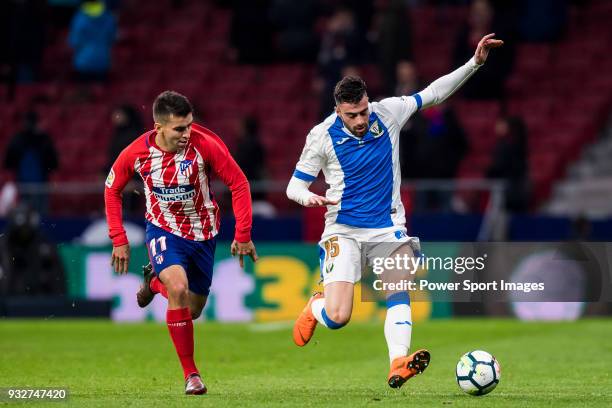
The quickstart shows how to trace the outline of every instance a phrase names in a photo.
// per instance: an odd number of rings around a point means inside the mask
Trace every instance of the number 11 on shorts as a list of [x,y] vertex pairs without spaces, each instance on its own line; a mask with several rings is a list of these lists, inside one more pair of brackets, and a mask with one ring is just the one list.
[[167,248],[166,243],[166,237],[164,236],[160,236],[162,237],[152,239],[149,244],[150,248],[151,256],[155,257],[157,253],[157,246],[156,244],[158,243],[160,248],[160,252],[164,252]]

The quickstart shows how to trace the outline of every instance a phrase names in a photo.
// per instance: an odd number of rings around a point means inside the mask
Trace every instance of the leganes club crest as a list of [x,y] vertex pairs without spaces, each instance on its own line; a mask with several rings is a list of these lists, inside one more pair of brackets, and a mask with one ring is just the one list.
[[380,128],[378,121],[377,119],[376,121],[374,121],[369,130],[372,134],[374,138],[376,138],[380,137],[384,134],[384,130]]

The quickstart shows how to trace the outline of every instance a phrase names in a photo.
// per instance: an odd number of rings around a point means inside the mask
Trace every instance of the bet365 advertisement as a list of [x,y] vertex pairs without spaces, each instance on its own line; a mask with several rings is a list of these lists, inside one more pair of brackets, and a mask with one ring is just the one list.
[[[411,299],[413,320],[451,316],[453,303],[478,303],[485,314],[505,315],[514,314],[523,319],[576,319],[584,313],[587,303],[612,301],[611,266],[612,245],[605,243],[432,243],[410,247],[399,244],[376,243],[363,243],[353,260],[337,256],[343,249],[324,251],[324,256],[320,259],[317,245],[296,243],[267,243],[257,246],[259,259],[256,263],[246,260],[244,269],[240,267],[237,259],[230,257],[228,243],[218,244],[212,287],[202,319],[243,322],[291,321],[298,315],[313,292],[321,290],[321,263],[326,278],[331,280],[356,263],[363,265],[360,283],[356,286],[352,320],[363,321],[385,318],[387,296],[396,291],[408,291]],[[158,294],[150,306],[142,309],[137,306],[135,297],[142,280],[141,266],[149,261],[144,247],[133,247],[129,274],[121,276],[113,272],[110,263],[111,248],[95,248],[79,246],[62,246],[61,251],[67,271],[69,296],[112,301],[112,319],[119,321],[165,320],[166,300]]]
[[[211,291],[202,319],[232,322],[259,322],[290,321],[296,318],[313,292],[322,290],[319,261],[319,250],[316,245],[278,243],[257,245],[259,260],[255,263],[245,259],[245,269],[240,268],[238,260],[230,256],[228,243],[220,243],[217,247],[214,273]],[[165,321],[166,300],[159,294],[147,308],[141,309],[136,303],[136,293],[142,281],[141,266],[149,262],[145,247],[133,247],[131,257],[129,274],[121,276],[113,272],[110,263],[111,248],[97,248],[74,245],[61,246],[61,254],[64,260],[68,282],[68,291],[70,296],[113,301],[112,318],[117,321],[137,321],[150,320]],[[384,319],[385,302],[362,302],[361,288],[358,284],[355,294],[352,321],[362,321]],[[425,300],[413,304],[413,320],[420,320],[431,316],[448,316],[448,306],[443,304],[433,304]]]

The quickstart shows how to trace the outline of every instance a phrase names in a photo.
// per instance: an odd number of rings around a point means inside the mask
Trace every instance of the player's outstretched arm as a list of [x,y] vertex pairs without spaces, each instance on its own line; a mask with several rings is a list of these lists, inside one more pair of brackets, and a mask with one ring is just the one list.
[[338,204],[338,200],[331,200],[325,197],[314,194],[308,188],[311,183],[296,177],[292,177],[286,191],[287,197],[292,200],[306,207],[317,207],[329,205],[334,205]]
[[492,33],[484,36],[480,41],[475,51],[474,57],[465,64],[449,74],[439,78],[430,84],[427,88],[415,95],[417,102],[419,108],[424,108],[441,103],[452,95],[477,71],[479,67],[485,63],[491,49],[503,46],[503,41],[492,38],[496,35]]

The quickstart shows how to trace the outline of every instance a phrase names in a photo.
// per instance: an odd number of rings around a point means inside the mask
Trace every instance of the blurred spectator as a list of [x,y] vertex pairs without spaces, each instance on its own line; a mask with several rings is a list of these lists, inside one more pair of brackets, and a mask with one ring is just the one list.
[[504,41],[505,45],[490,55],[485,65],[463,86],[462,93],[465,97],[476,99],[501,99],[503,95],[505,80],[511,72],[514,57],[513,34],[510,28],[514,25],[513,14],[508,10],[504,15],[497,15],[491,4],[488,0],[473,0],[470,7],[468,21],[460,31],[455,44],[454,55],[454,67],[463,65],[468,59],[472,57],[479,41],[483,36],[489,33],[496,33],[496,37]]
[[[444,104],[431,107],[412,116],[401,132],[400,152],[403,177],[411,179],[434,179],[449,180],[455,178],[460,164],[469,149],[469,143],[464,130],[461,126],[454,111],[450,106]],[[421,190],[416,192],[414,207],[416,211],[446,211],[450,210],[452,191]]]
[[401,60],[411,60],[413,56],[412,49],[412,36],[410,23],[405,0],[385,0],[379,2],[379,10],[375,17],[375,41],[378,52],[379,70],[384,81],[384,92],[388,95],[392,94],[396,86],[395,81],[395,73],[397,64]]
[[[106,179],[107,175],[116,159],[123,150],[132,142],[146,131],[140,112],[133,105],[125,104],[114,109],[111,115],[111,121],[113,125],[113,133],[108,150],[107,162],[101,175],[103,179]],[[144,200],[140,193],[142,189],[142,180],[136,173],[131,180],[136,184],[134,189],[128,189],[132,193],[124,194],[124,210],[129,214],[141,214]]]
[[[58,155],[51,137],[38,127],[38,116],[36,112],[30,111],[25,116],[23,129],[15,134],[10,141],[5,155],[5,168],[14,172],[17,184],[47,183],[51,172],[58,168]],[[21,194],[22,198],[40,213],[46,213],[47,207],[47,193],[40,192],[39,194]]]
[[268,12],[270,5],[270,0],[252,0],[246,1],[234,0],[224,2],[230,6],[232,13],[232,18],[230,32],[230,43],[233,48],[231,57],[241,63],[250,63],[261,64],[270,62],[273,58],[272,35],[271,25],[269,19]]
[[345,66],[361,62],[361,56],[367,45],[365,38],[357,27],[354,13],[350,10],[345,8],[340,8],[334,12],[327,22],[325,30],[322,37],[321,46],[318,57],[319,79],[321,82],[320,88],[321,112],[321,116],[325,117],[332,113],[334,105],[332,94],[335,84],[340,80],[342,70]]
[[252,117],[246,117],[241,121],[237,144],[237,148],[234,157],[249,181],[261,181],[264,176],[263,170],[265,165],[265,152],[259,136],[259,126],[257,120]]
[[527,135],[527,130],[524,121],[518,117],[501,118],[496,124],[495,130],[498,141],[494,149],[492,164],[487,171],[487,178],[500,179],[506,182],[506,189],[505,193],[506,201],[505,206],[508,211],[517,212],[523,212],[527,210],[529,205],[528,170]]
[[111,120],[114,127],[112,139],[111,139],[108,152],[108,161],[103,173],[107,173],[116,159],[124,148],[126,147],[139,136],[145,132],[145,128],[139,111],[131,105],[125,105],[120,106],[113,110]]
[[0,293],[4,296],[10,295],[14,296],[27,295],[60,295],[65,293],[65,281],[64,270],[55,245],[47,240],[39,229],[39,215],[27,206],[22,205],[13,210],[9,217],[7,228],[0,238]]
[[45,45],[45,39],[47,6],[45,0],[13,0],[7,3],[12,3],[12,10],[10,10],[8,25],[9,29],[9,57],[11,62],[14,79],[19,83],[25,83],[35,81],[39,78],[39,72]]
[[547,42],[559,40],[563,34],[567,21],[568,7],[567,0],[521,0],[519,28],[520,27],[521,39],[532,42]]
[[[454,179],[460,164],[469,149],[469,143],[465,133],[458,120],[454,111],[450,106],[443,104],[430,107],[425,110],[416,112],[408,121],[401,132],[400,141],[400,161],[402,168],[402,177],[406,179]],[[400,61],[396,67],[396,96],[407,95],[412,95],[423,88],[415,65],[409,61]],[[445,210],[450,210],[452,191],[420,190],[415,193],[415,201],[413,205],[416,211]]]
[[253,215],[257,215],[269,217],[276,215],[276,211],[272,205],[266,201],[265,192],[257,185],[264,180],[265,176],[264,172],[266,160],[265,150],[259,135],[259,128],[257,120],[251,117],[246,117],[241,122],[236,151],[234,157],[249,181],[252,185]]
[[343,78],[347,76],[354,76],[361,77],[362,73],[360,69],[357,65],[346,65],[341,71],[341,78]]
[[397,62],[395,73],[396,78],[394,95],[398,96],[409,95],[419,92],[422,88],[421,82],[420,82],[417,69],[414,63],[406,60]]
[[80,81],[106,81],[111,67],[111,50],[117,35],[117,26],[115,17],[106,7],[104,1],[98,0],[84,2],[74,16],[71,24],[69,36],[69,44],[74,49],[73,66]]
[[314,26],[317,16],[317,2],[314,0],[302,0],[298,1],[290,0],[273,0],[270,10],[270,17],[276,28],[277,34],[276,42],[279,50],[279,58],[282,60],[310,62],[316,57],[318,46],[318,39],[314,32]]

